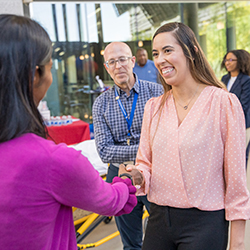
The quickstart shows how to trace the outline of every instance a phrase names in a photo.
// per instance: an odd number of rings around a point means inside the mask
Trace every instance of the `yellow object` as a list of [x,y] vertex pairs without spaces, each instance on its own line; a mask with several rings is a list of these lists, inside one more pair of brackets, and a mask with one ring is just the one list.
[[[82,234],[86,231],[91,224],[96,220],[99,215],[100,214],[93,213],[75,221],[74,220],[74,225],[77,225],[83,222],[82,226],[77,230],[77,234],[81,235]],[[82,244],[77,244],[78,248],[81,249],[93,248],[99,246],[104,243],[114,238],[120,234],[119,231],[115,231],[117,232],[111,234],[100,240],[94,243]],[[148,210],[145,210],[142,217],[143,221],[146,217],[150,216],[149,215],[147,211]],[[102,177],[105,181],[106,177],[107,176],[103,176]],[[76,208],[73,207],[73,212],[78,208]]]
[[116,231],[116,232],[98,241],[94,243],[84,244],[77,244],[77,246],[81,249],[91,248],[99,246],[104,243],[108,241],[109,240],[110,240],[119,235],[119,231]]
[[[114,238],[120,234],[119,231],[114,232],[116,233],[111,234],[108,236],[94,243],[82,244],[77,244],[78,248],[81,249],[93,248],[99,246],[104,243]],[[76,231],[80,234],[82,234],[91,224],[91,223],[95,221],[95,220],[99,215],[94,213],[93,214],[86,216],[81,219],[78,220],[74,222],[74,224],[78,221],[82,220],[86,220],[85,221],[81,227]],[[144,219],[149,216],[149,215],[146,209],[143,214],[142,219]],[[89,218],[86,218],[87,217]]]
[[93,221],[94,223],[94,221],[99,215],[95,213],[94,213],[89,216],[89,217],[84,223],[77,231],[80,235],[81,234],[90,226]]
[[74,226],[75,226],[82,223],[87,220],[90,216],[91,215],[86,215],[88,216],[85,216],[82,218],[74,221]]

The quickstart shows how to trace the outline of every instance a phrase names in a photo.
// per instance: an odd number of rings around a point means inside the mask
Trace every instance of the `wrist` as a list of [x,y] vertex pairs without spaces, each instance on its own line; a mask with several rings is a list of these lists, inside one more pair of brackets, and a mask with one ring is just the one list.
[[135,183],[136,184],[140,186],[141,187],[143,187],[145,184],[144,176],[142,171],[138,169],[137,168],[138,173],[135,177],[134,179]]
[[132,175],[131,175],[128,173],[123,173],[120,175],[118,176],[123,179],[122,177],[125,177],[130,179],[133,186],[133,180]]

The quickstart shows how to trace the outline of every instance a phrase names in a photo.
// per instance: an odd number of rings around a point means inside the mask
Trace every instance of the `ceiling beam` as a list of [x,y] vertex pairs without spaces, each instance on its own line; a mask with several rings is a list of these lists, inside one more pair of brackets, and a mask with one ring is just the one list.
[[[144,3],[152,3],[150,4],[159,3],[193,3],[212,2],[216,3],[217,2],[226,2],[222,0],[216,0],[218,1],[212,0],[173,0],[134,0],[117,0],[113,1],[101,0],[97,1],[89,0],[51,0],[24,0],[22,1],[31,2],[69,2],[73,2],[77,3],[82,2],[90,2],[97,3],[110,2],[119,4],[120,3],[139,3],[137,4]],[[227,2],[234,1],[236,0],[227,0]]]

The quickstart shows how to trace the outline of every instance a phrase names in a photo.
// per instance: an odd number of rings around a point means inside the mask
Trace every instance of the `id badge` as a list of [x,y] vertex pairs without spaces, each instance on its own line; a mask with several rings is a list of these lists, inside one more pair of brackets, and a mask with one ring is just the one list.
[[130,146],[130,140],[133,138],[131,136],[127,136],[126,138],[127,142],[127,145]]

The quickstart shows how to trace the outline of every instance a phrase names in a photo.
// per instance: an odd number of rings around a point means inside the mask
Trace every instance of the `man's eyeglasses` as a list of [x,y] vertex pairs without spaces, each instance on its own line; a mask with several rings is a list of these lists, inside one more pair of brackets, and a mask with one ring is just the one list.
[[115,60],[116,59],[111,59],[105,62],[105,64],[107,67],[108,68],[114,68],[117,62],[120,62],[118,63],[122,66],[124,66],[128,64],[128,60],[132,58],[133,57],[121,57],[119,58]]
[[229,62],[237,61],[237,59],[233,59],[231,58],[229,59],[224,59],[224,63]]

